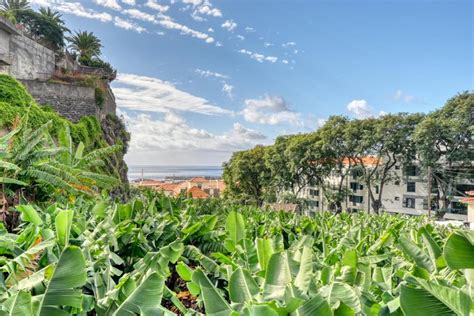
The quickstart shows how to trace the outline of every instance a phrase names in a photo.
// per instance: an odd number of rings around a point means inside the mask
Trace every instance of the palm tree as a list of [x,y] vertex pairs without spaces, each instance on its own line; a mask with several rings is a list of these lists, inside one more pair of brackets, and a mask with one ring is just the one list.
[[92,59],[92,57],[100,57],[102,45],[100,40],[92,32],[82,31],[76,31],[71,37],[67,38],[70,43],[69,47],[74,53],[78,53],[80,58]]
[[30,9],[30,5],[28,0],[1,0],[0,3],[0,10],[5,11],[18,11]]
[[49,7],[41,7],[39,10],[40,15],[47,20],[58,26],[63,32],[69,32],[69,29],[65,27],[65,23],[60,12],[56,10],[53,10]]

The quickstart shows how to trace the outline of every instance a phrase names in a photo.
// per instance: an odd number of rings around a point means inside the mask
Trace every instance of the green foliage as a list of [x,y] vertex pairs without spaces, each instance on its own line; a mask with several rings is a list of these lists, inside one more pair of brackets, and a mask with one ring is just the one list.
[[[15,233],[1,235],[0,252],[0,267],[4,277],[0,287],[0,313],[43,315],[47,313],[113,315],[173,315],[178,309],[181,314],[234,315],[427,315],[469,315],[472,311],[473,298],[471,271],[472,234],[450,228],[427,225],[425,218],[388,215],[348,214],[334,215],[322,212],[310,217],[284,212],[270,212],[252,207],[240,207],[217,200],[200,201],[166,197],[150,191],[137,191],[133,199],[124,204],[118,204],[107,198],[78,198],[75,203],[62,202],[34,205],[23,205],[18,208],[22,213],[21,229]],[[210,240],[225,246],[215,250],[207,248]]]
[[95,102],[97,106],[101,109],[102,109],[105,101],[105,95],[103,91],[100,87],[96,87],[95,90]]
[[[0,74],[0,102],[5,102],[12,106],[28,106],[34,103],[33,98],[29,94],[21,83],[12,77],[5,75]],[[2,114],[4,113],[2,109]]]
[[86,60],[90,60],[94,57],[99,57],[101,54],[101,50],[102,46],[101,42],[92,32],[84,31],[77,31],[72,35],[66,39],[70,42],[69,47],[73,53],[77,53],[80,59]]

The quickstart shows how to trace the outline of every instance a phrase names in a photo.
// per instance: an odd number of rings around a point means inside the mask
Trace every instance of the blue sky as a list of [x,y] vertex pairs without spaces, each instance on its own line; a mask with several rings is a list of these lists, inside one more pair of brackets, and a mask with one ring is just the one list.
[[443,105],[448,98],[463,90],[472,90],[474,86],[473,40],[473,3],[469,1],[297,1],[135,0],[97,0],[91,1],[33,0],[34,5],[49,5],[61,11],[70,30],[91,30],[100,37],[104,46],[102,57],[118,69],[119,75],[113,86],[117,99],[119,113],[123,115],[132,134],[132,139],[127,161],[131,164],[220,165],[234,151],[272,142],[277,135],[313,131],[331,115],[338,114],[361,118],[391,112],[427,112]]

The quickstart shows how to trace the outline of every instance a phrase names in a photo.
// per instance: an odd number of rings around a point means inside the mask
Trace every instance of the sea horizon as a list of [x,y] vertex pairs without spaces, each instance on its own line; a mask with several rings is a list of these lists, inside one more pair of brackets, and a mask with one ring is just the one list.
[[131,181],[137,180],[142,178],[147,179],[162,180],[175,178],[176,179],[190,178],[198,176],[216,178],[222,178],[222,166],[202,165],[128,165],[128,179]]

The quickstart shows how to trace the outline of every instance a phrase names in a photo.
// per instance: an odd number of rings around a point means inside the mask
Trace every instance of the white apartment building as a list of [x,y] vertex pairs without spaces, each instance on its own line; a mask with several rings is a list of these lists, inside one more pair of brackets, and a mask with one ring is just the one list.
[[[394,167],[399,179],[385,184],[383,189],[381,210],[392,213],[398,213],[412,215],[428,215],[428,182],[425,176],[421,174],[419,168],[415,166],[405,169],[399,165]],[[351,212],[362,211],[367,212],[372,203],[366,186],[361,179],[350,174],[346,176],[343,185],[348,193],[342,205],[342,211],[347,211]],[[301,191],[298,197],[306,200],[308,207],[305,211],[309,213],[316,212],[328,209],[323,187],[313,187],[308,186]],[[444,216],[445,219],[449,219],[465,221],[467,218],[467,211],[458,209],[458,203],[462,198],[459,193],[459,196],[454,196],[449,210]],[[326,178],[326,185],[335,185],[339,182],[340,178],[333,175]],[[376,196],[378,196],[378,186],[372,188]]]

